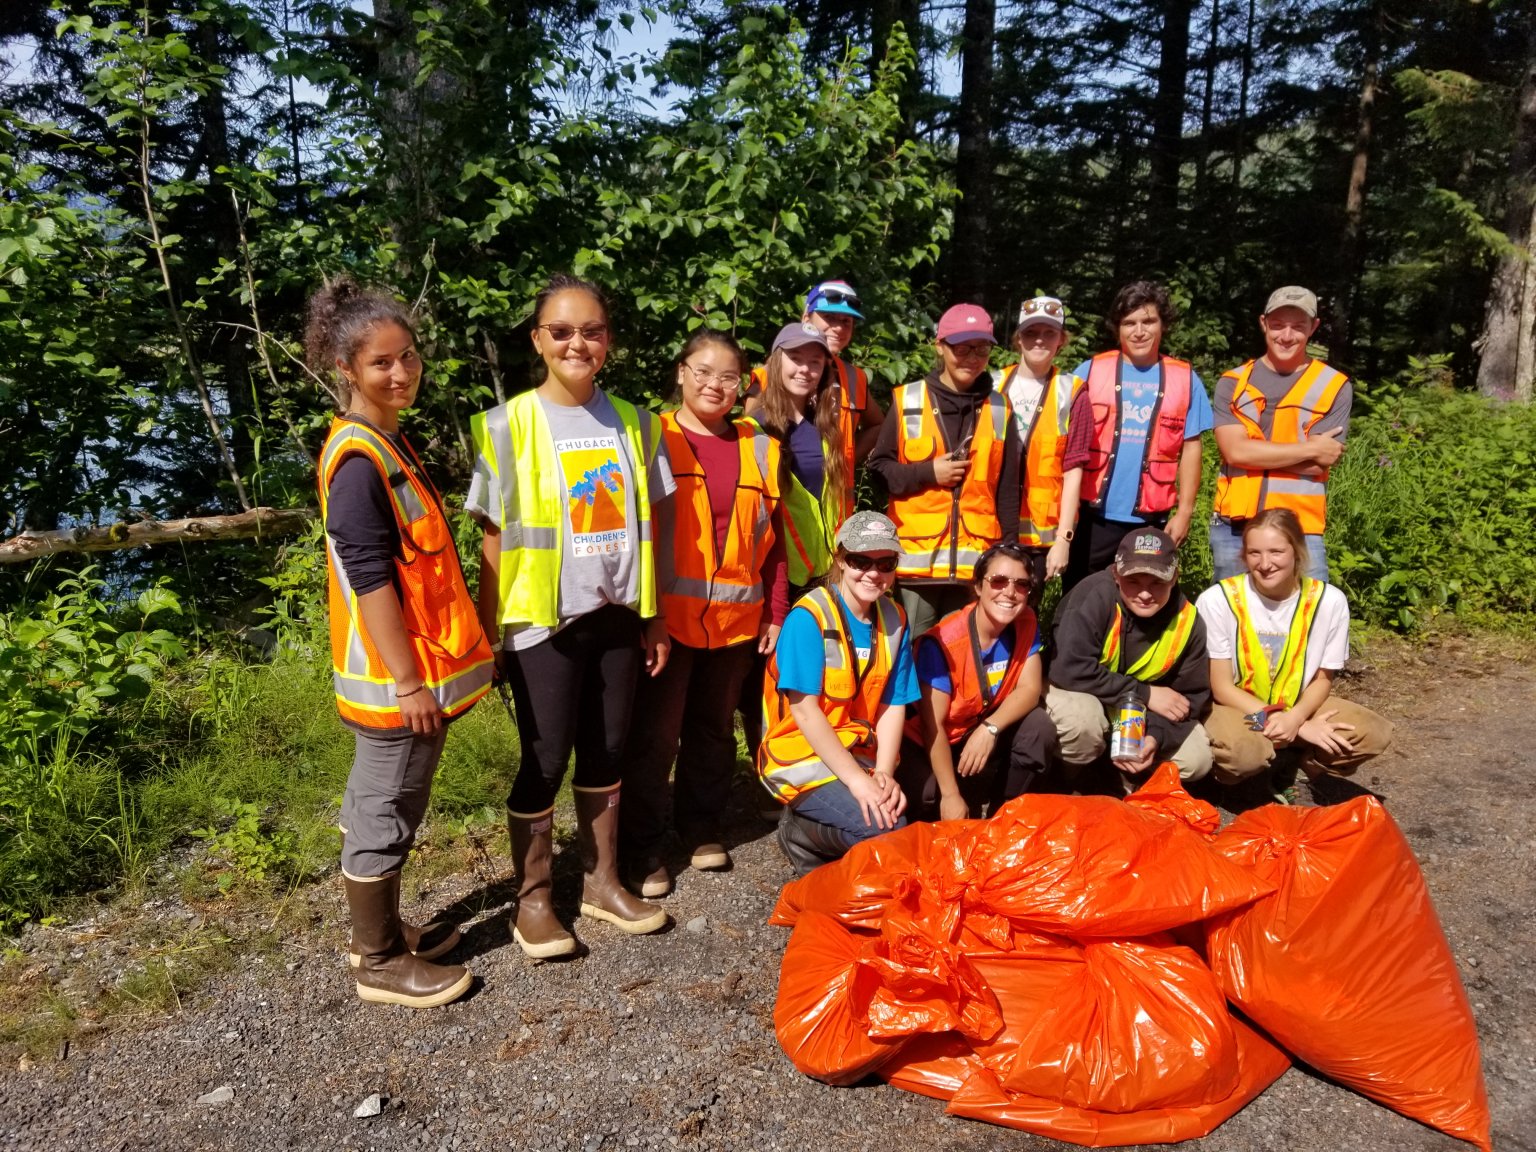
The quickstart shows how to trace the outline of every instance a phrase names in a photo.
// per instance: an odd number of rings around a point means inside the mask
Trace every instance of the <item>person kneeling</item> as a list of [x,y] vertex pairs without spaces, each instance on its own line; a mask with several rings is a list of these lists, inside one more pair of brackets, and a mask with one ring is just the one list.
[[1302,574],[1308,566],[1308,550],[1299,518],[1290,509],[1268,509],[1247,520],[1242,531],[1242,556],[1247,572],[1223,580],[1200,595],[1196,607],[1209,635],[1210,677],[1214,703],[1206,720],[1217,781],[1232,784],[1275,767],[1278,752],[1293,750],[1309,779],[1326,774],[1347,775],[1389,746],[1393,725],[1375,712],[1332,694],[1334,675],[1348,660],[1349,607],[1339,588]]
[[1112,566],[1083,580],[1059,605],[1046,705],[1057,732],[1062,760],[1069,766],[1087,766],[1105,754],[1110,715],[1127,694],[1132,694],[1146,707],[1144,749],[1137,759],[1117,763],[1126,786],[1160,763],[1172,760],[1186,783],[1203,777],[1212,769],[1211,749],[1198,719],[1211,699],[1204,624],[1177,585],[1177,548],[1170,534],[1146,525],[1125,535]]
[[918,640],[916,666],[923,701],[906,723],[898,775],[912,819],[959,819],[992,814],[1005,802],[1025,792],[1046,768],[1056,732],[1040,703],[1042,692],[1041,644],[1035,615],[1028,604],[1033,584],[1026,551],[1015,543],[993,545],[978,559],[973,582],[977,600],[946,617]]
[[905,824],[906,798],[894,779],[906,709],[919,695],[903,611],[889,596],[901,545],[887,517],[867,511],[853,514],[837,532],[835,558],[828,584],[808,592],[787,615],[764,680],[764,735],[756,765],[763,784],[785,806],[777,833],[781,847],[799,875],[842,855],[851,845]]

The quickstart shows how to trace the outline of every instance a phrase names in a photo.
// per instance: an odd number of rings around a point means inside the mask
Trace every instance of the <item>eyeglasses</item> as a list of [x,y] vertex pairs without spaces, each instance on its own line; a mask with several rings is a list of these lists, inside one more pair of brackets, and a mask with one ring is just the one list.
[[1032,582],[1028,577],[1012,578],[999,574],[986,577],[986,584],[991,590],[1000,592],[1011,586],[1017,591],[1027,593],[1031,590]]
[[1044,297],[1037,297],[1024,301],[1021,306],[1020,315],[1021,322],[1026,317],[1043,314],[1057,319],[1064,318],[1065,309],[1061,301],[1054,298]]
[[696,381],[703,385],[717,383],[722,387],[733,391],[739,388],[742,378],[739,373],[732,373],[720,374],[705,370],[696,369],[685,361],[684,365],[693,376]]
[[814,312],[819,304],[823,303],[848,305],[856,310],[862,310],[861,299],[855,294],[835,289],[828,289],[813,293],[808,311]]
[[945,340],[944,344],[957,359],[979,359],[984,360],[989,357],[993,346],[991,341],[979,339],[956,343]]
[[537,325],[535,329],[541,329],[547,332],[552,340],[558,343],[566,343],[573,339],[578,330],[584,341],[591,343],[601,343],[607,340],[609,332],[607,324],[588,324],[579,328],[570,324],[557,322],[555,323]]
[[865,572],[872,568],[882,574],[890,574],[896,571],[898,560],[897,556],[876,557],[860,553],[846,553],[843,561],[851,568],[859,572]]

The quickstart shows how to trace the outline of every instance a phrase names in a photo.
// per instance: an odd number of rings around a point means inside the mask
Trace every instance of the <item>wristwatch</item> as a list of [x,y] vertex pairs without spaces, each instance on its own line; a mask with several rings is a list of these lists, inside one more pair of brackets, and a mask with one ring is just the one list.
[[999,731],[998,727],[994,724],[988,721],[983,721],[982,725],[992,736],[996,737]]
[[1075,534],[1075,529],[1064,529],[1059,534],[1061,539],[1070,544],[1074,540]]

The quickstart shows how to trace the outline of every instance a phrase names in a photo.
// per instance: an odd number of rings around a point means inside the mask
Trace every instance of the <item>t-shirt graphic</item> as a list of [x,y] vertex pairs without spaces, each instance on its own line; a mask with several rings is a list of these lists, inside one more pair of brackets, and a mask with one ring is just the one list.
[[555,441],[568,496],[568,512],[572,552],[574,556],[591,556],[629,551],[631,547],[623,472],[619,462],[617,441],[611,436],[596,436]]

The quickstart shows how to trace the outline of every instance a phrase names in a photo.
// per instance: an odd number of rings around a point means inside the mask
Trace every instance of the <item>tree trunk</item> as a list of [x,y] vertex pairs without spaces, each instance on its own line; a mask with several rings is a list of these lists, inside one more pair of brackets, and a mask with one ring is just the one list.
[[1531,401],[1536,380],[1536,261],[1532,260],[1531,245],[1536,232],[1536,5],[1527,5],[1526,66],[1519,93],[1518,115],[1510,161],[1509,198],[1504,232],[1515,249],[1501,258],[1494,275],[1486,307],[1477,380],[1479,391],[1484,395]]
[[239,514],[168,521],[146,521],[114,524],[104,527],[70,529],[42,532],[28,532],[0,542],[0,564],[23,562],[58,553],[97,552],[151,545],[218,539],[249,538],[289,534],[303,530],[316,518],[313,509],[279,509],[260,507]]
[[1197,203],[1203,206],[1205,202],[1208,168],[1212,149],[1211,142],[1216,71],[1218,66],[1221,8],[1221,0],[1211,0],[1211,9],[1206,52],[1204,88],[1201,107],[1200,151],[1197,160],[1195,189]]
[[910,43],[915,60],[904,81],[899,99],[904,125],[904,136],[910,137],[915,130],[917,109],[922,90],[921,51],[922,28],[920,0],[876,0],[871,10],[871,70],[876,73],[887,57],[890,37],[897,24],[902,25]]
[[1248,0],[1245,21],[1238,108],[1234,135],[1232,173],[1232,220],[1236,220],[1240,214],[1243,165],[1246,157],[1248,108],[1254,60],[1256,0]]
[[959,102],[956,185],[962,197],[956,207],[954,232],[950,250],[950,301],[965,301],[987,305],[992,263],[986,256],[991,222],[993,172],[991,138],[994,35],[996,11],[995,0],[966,0],[964,21],[961,34],[961,88]]
[[1177,217],[1188,67],[1189,30],[1194,0],[1162,0],[1163,18],[1159,42],[1159,58],[1151,113],[1152,123],[1149,187],[1150,233],[1156,238],[1160,263],[1172,250],[1177,237]]
[[1364,225],[1368,168],[1373,142],[1386,9],[1379,0],[1372,5],[1363,41],[1364,53],[1356,137],[1346,198],[1344,230],[1341,238],[1339,268],[1341,277],[1336,294],[1334,314],[1334,342],[1330,351],[1340,361],[1347,364],[1352,359],[1355,334],[1353,322],[1357,295],[1364,268]]

